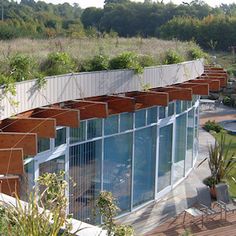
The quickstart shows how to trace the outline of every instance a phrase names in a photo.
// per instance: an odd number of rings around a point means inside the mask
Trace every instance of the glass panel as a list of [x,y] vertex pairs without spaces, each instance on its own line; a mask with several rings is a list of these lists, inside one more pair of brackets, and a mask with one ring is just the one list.
[[104,119],[104,133],[105,135],[109,135],[113,134],[118,133],[118,115],[115,115],[111,116],[107,117],[109,118]]
[[50,150],[50,139],[48,138],[42,138],[38,137],[38,153],[45,151]]
[[173,129],[173,125],[171,124],[164,127],[160,128],[159,135],[159,145],[158,174],[158,184],[157,191],[159,192],[167,187],[171,185],[171,173],[172,153],[172,143]]
[[182,105],[183,103],[182,108],[182,112],[186,111],[188,108],[188,101],[182,101]]
[[173,102],[171,103],[169,103],[168,108],[168,116],[170,116],[174,115],[175,109],[175,103]]
[[93,120],[88,120],[87,123],[87,139],[90,139],[102,136],[102,119],[95,119]]
[[33,189],[34,185],[35,174],[34,165],[34,160],[30,158],[28,162],[28,160],[25,160],[26,164],[24,166],[24,172],[21,183],[20,191],[21,200],[28,201],[29,199],[30,193]]
[[123,113],[121,114],[120,115],[120,132],[123,132],[124,131],[133,129],[133,113]]
[[80,127],[76,128],[70,128],[70,141],[71,145],[73,143],[84,141],[85,141],[86,131],[86,123],[87,122],[83,121],[81,122],[80,123]]
[[194,133],[194,156],[195,160],[197,158],[198,150],[198,142],[199,144],[198,140],[199,130],[198,128],[199,124],[199,118],[198,116],[199,112],[199,108],[198,106],[196,110],[195,108],[195,116],[194,120],[195,118]]
[[177,100],[176,103],[176,114],[178,114],[182,112],[182,101],[181,100]]
[[157,107],[153,107],[148,109],[147,110],[147,125],[154,123],[158,122],[157,121]]
[[187,133],[187,150],[185,164],[185,173],[189,171],[191,169],[193,161],[193,148],[194,130],[194,109],[192,109],[188,112],[188,116]]
[[104,190],[112,192],[117,201],[118,206],[122,211],[118,213],[123,213],[130,210],[131,200],[131,175],[132,153],[132,133],[131,133],[121,135],[107,138],[104,141],[104,165],[103,186]]
[[146,125],[146,109],[144,109],[142,110],[136,111],[135,114],[135,127],[138,128]]
[[155,126],[144,129],[135,132],[135,142],[134,165],[134,173],[133,194],[133,206],[137,206],[154,198],[155,178],[155,170],[156,148],[156,126]]
[[60,128],[62,129],[58,129],[56,132],[55,145],[55,147],[57,147],[61,145],[66,143],[66,128]]
[[[99,140],[78,145],[70,148],[69,165],[69,175],[71,178],[70,184],[69,211],[73,216],[73,218],[84,221],[87,221],[91,223],[99,223],[99,219],[95,219],[93,210],[95,206],[95,200],[101,190],[101,162],[102,148],[102,144],[101,140]],[[76,184],[74,187],[74,183]]]
[[166,107],[162,106],[160,106],[159,109],[159,119],[162,119],[166,117]]
[[174,184],[184,176],[184,166],[186,151],[186,114],[184,114],[176,118],[175,140],[175,155],[174,159],[173,168]]
[[45,173],[57,173],[62,170],[64,171],[65,169],[65,155],[61,155],[63,156],[60,156],[56,158],[49,161],[44,162],[40,164],[39,165],[39,175],[41,175]]

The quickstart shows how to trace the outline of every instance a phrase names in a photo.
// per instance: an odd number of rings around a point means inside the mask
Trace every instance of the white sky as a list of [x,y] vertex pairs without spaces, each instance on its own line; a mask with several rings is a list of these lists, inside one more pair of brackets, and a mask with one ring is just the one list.
[[[71,4],[76,3],[77,3],[83,8],[94,6],[96,7],[100,7],[102,8],[104,4],[104,0],[45,0],[43,1],[53,3],[55,4],[67,2]],[[205,0],[205,2],[214,7],[214,6],[219,5],[222,3],[228,4],[232,3],[236,3],[236,0]],[[182,1],[186,2],[190,2],[193,0],[172,0],[172,2],[178,4],[182,3]],[[170,2],[170,0],[164,0],[165,4],[166,3]],[[142,0],[132,0],[137,2],[138,1],[142,2]]]

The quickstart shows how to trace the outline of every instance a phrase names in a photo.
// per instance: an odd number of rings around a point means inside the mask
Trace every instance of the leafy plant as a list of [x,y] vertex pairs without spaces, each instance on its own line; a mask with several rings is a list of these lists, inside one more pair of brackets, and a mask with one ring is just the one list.
[[138,74],[143,73],[143,68],[140,63],[139,60],[138,56],[133,52],[124,52],[119,55],[111,59],[109,63],[109,69],[132,69]]
[[204,125],[204,129],[208,132],[210,131],[214,131],[218,133],[219,132],[223,129],[221,125],[220,125],[214,121],[212,121],[208,120]]
[[176,64],[184,61],[183,57],[175,51],[171,50],[168,50],[165,55],[164,62],[164,64]]
[[208,151],[209,155],[208,160],[209,167],[211,172],[211,176],[216,184],[221,182],[227,178],[228,178],[233,168],[236,168],[236,157],[234,157],[234,154],[230,154],[229,152],[231,147],[232,142],[230,141],[228,145],[226,145],[225,134],[221,132],[220,142],[215,141],[215,144],[209,146]]
[[227,106],[233,106],[231,107],[235,106],[235,102],[231,97],[227,96],[226,95],[223,99],[223,104]]
[[75,68],[75,64],[71,57],[70,57],[68,53],[62,52],[51,52],[53,53],[49,53],[47,58],[41,66],[41,70],[44,74],[49,76],[53,75],[57,75],[64,74],[72,72]]
[[154,66],[156,64],[154,58],[150,55],[139,55],[139,59],[138,57],[139,62],[142,67],[147,67]]
[[117,212],[119,209],[116,205],[115,200],[111,192],[101,191],[98,198],[96,201],[96,206],[98,210],[98,215],[99,213],[102,217],[103,223],[103,229],[107,230],[107,232],[108,236],[129,236],[133,235],[134,232],[132,227],[131,226],[123,225],[117,225],[114,220],[114,218],[117,214]]
[[203,52],[203,50],[197,47],[192,47],[188,52],[190,59],[196,60],[195,59],[205,58],[207,56],[206,53]]

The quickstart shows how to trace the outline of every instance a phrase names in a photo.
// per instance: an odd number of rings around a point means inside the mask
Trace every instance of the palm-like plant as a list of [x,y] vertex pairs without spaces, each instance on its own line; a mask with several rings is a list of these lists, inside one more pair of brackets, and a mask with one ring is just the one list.
[[232,142],[231,140],[226,146],[226,137],[224,133],[221,133],[220,142],[215,141],[215,145],[210,145],[208,149],[209,156],[208,160],[209,166],[211,172],[211,176],[214,180],[215,184],[219,183],[231,176],[230,175],[230,171],[231,172],[233,168],[236,168],[236,157],[234,157],[234,154],[230,153],[230,150]]

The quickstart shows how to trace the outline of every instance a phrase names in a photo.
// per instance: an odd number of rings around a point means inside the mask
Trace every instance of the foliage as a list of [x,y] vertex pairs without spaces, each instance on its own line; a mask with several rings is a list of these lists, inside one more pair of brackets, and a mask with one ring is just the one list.
[[183,57],[178,53],[177,52],[172,50],[168,50],[165,55],[164,60],[164,64],[176,64],[184,61]]
[[47,59],[43,62],[41,66],[41,70],[45,75],[49,76],[53,75],[57,75],[69,73],[73,71],[75,67],[75,64],[71,57],[70,57],[68,53],[62,52],[53,52],[48,54]]
[[217,133],[221,131],[223,129],[221,125],[220,125],[214,121],[212,121],[208,120],[204,125],[204,128],[207,132],[214,131]]
[[153,56],[146,54],[144,55],[139,55],[139,58],[138,59],[140,64],[144,69],[144,67],[148,67],[153,66],[157,64],[154,59]]
[[204,53],[202,49],[198,47],[192,47],[192,49],[191,47],[189,51],[188,54],[189,52],[189,57],[194,60],[197,59],[205,58],[207,56],[206,53]]
[[89,70],[92,71],[98,71],[107,70],[109,67],[109,60],[108,56],[100,54],[101,55],[96,55],[88,62],[90,67]]
[[132,69],[136,72],[135,73],[141,74],[139,73],[143,73],[143,68],[140,63],[137,55],[133,52],[124,52],[119,55],[111,59],[109,63],[109,69]]
[[211,172],[211,176],[214,180],[215,184],[217,184],[228,178],[232,170],[236,168],[236,157],[234,157],[234,154],[230,153],[230,149],[232,144],[231,140],[226,146],[226,138],[225,133],[221,133],[219,144],[216,140],[214,145],[210,145],[208,149],[209,156],[208,161],[209,167]]
[[[3,215],[5,220],[3,226],[3,230],[5,229],[4,235],[25,236],[57,236],[60,232],[60,235],[70,235],[69,231],[71,228],[71,224],[67,215],[66,216],[67,199],[65,195],[65,191],[67,184],[64,180],[64,172],[59,172],[61,173],[55,174],[47,173],[40,177],[38,183],[40,188],[44,187],[44,191],[37,197],[36,191],[32,193],[29,199],[29,202],[27,207],[20,201],[18,197],[16,198],[17,204],[15,206],[5,203],[4,207],[4,211]],[[61,230],[62,227],[66,227],[63,233]]]
[[223,104],[229,106],[234,107],[236,105],[234,99],[233,99],[229,96],[225,96],[223,99]]
[[103,224],[103,228],[106,229],[109,236],[113,235],[116,236],[129,236],[133,235],[133,230],[131,226],[121,225],[117,225],[114,220],[114,218],[117,214],[117,212],[119,209],[116,205],[114,197],[113,197],[111,192],[107,192],[103,191],[99,194],[97,201],[96,199],[96,206],[98,210],[98,214],[102,216]]

